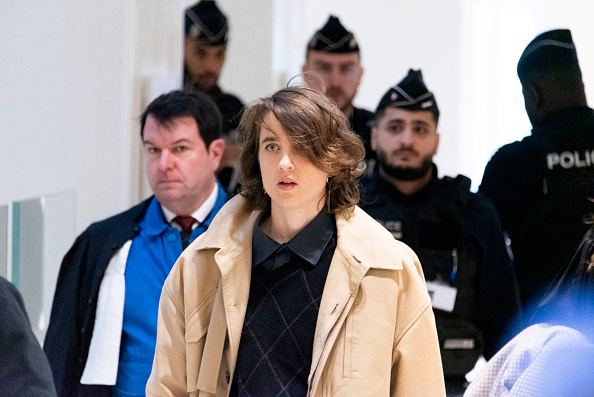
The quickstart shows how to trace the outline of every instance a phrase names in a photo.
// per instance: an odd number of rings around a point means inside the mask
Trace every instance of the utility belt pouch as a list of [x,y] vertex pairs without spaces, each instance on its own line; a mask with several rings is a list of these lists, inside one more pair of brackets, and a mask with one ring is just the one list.
[[482,353],[483,344],[482,335],[480,331],[467,321],[455,318],[445,318],[436,313],[436,322],[440,345],[442,363],[445,376],[461,376],[472,370],[476,362]]

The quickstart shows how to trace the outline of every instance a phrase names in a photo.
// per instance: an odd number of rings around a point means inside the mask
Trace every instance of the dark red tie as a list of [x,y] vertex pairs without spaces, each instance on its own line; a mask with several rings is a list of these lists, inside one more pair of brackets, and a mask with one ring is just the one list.
[[189,244],[190,239],[192,232],[192,226],[197,220],[191,216],[176,216],[173,220],[173,222],[177,223],[182,229],[181,233],[182,247],[184,250]]

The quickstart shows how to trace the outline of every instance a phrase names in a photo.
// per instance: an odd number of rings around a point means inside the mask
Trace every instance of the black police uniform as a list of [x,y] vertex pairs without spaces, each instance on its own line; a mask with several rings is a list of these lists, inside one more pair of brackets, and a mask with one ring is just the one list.
[[531,136],[501,147],[487,164],[479,191],[490,198],[498,210],[504,228],[509,234],[522,300],[528,302],[539,296],[547,288],[570,258],[588,227],[584,222],[584,217],[593,210],[587,197],[591,197],[591,181],[594,176],[594,110],[584,106],[565,108],[552,114],[534,128]]
[[354,107],[351,117],[349,119],[352,129],[356,134],[360,136],[364,144],[365,150],[365,160],[375,159],[375,154],[371,147],[371,123],[374,117],[374,113],[364,109]]
[[[223,136],[229,136],[235,139],[234,134],[241,118],[244,106],[240,99],[233,95],[228,93],[224,93],[217,85],[211,91],[207,93],[217,106],[222,116],[222,126]],[[232,167],[227,167],[220,170],[217,175],[220,182],[223,187],[232,198],[238,191],[240,185],[230,186],[237,170]],[[190,81],[186,82],[185,89],[196,89]]]
[[215,103],[223,116],[223,134],[226,135],[234,131],[237,127],[242,114],[243,106],[244,106],[240,99],[231,94],[222,92],[218,86],[215,86],[208,94]]
[[463,176],[438,178],[435,164],[431,181],[419,191],[411,195],[403,195],[377,172],[362,179],[362,197],[359,205],[397,238],[411,247],[418,255],[427,281],[439,281],[457,289],[454,309],[450,312],[434,308],[446,381],[449,376],[460,378],[472,369],[481,352],[488,360],[505,341],[501,339],[508,323],[519,310],[519,302],[517,285],[497,214],[491,202],[483,196],[469,191],[470,179]]
[[[234,132],[238,125],[241,117],[244,105],[239,98],[231,94],[222,92],[219,86],[215,86],[210,91],[206,93],[215,103],[220,112],[221,112],[223,125],[222,131],[224,136],[228,135]],[[184,76],[186,81],[184,88],[187,90],[200,90],[192,84],[191,79],[187,77],[188,73]]]
[[[224,135],[233,137],[234,133],[238,126],[242,113],[244,104],[238,98],[231,94],[223,93],[219,87],[216,86],[207,94],[212,98],[219,109],[223,117],[223,131]],[[228,192],[229,196],[232,196],[238,193],[239,185],[237,184],[233,186],[232,180],[235,176],[237,169],[232,167],[225,167],[218,172],[218,177],[224,189]]]
[[[215,103],[222,116],[222,128],[223,136],[229,136],[234,139],[234,134],[239,124],[244,106],[240,99],[233,95],[222,91],[218,85],[210,90],[207,94]],[[219,170],[217,176],[221,184],[231,198],[238,192],[239,184],[232,186],[232,182],[238,169],[231,167],[226,167]],[[192,82],[186,69],[185,72],[185,90],[199,90]]]
[[[238,98],[231,94],[223,93],[219,87],[215,86],[208,95],[212,98],[219,109],[223,117],[223,132],[225,136],[230,136],[234,139],[234,133],[238,126],[243,110],[243,104]],[[234,184],[233,179],[236,178],[237,168],[230,167],[226,167],[218,171],[218,177],[223,187],[228,193],[230,197],[238,193],[239,189],[239,183]]]

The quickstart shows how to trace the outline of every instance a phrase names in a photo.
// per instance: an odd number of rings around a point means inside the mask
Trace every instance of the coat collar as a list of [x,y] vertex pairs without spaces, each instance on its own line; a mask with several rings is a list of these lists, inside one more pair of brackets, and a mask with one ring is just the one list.
[[209,229],[198,238],[195,241],[190,247],[196,251],[206,249],[216,249],[215,259],[221,268],[222,275],[225,276],[226,272],[232,270],[229,266],[235,259],[249,250],[251,259],[251,248],[253,231],[253,227],[261,211],[253,211],[248,209],[245,199],[241,196],[237,195],[224,205],[212,221]]
[[[402,262],[395,263],[394,259],[399,257],[401,253],[396,247],[393,236],[366,213],[357,206],[354,210],[350,218],[337,217],[337,248],[348,261],[357,263],[356,267],[360,268],[365,271],[371,268],[395,270],[402,269]],[[379,236],[375,241],[369,241],[369,235]]]
[[[266,234],[259,225],[263,214],[259,217],[253,229],[253,243],[252,268],[261,264],[274,254],[274,262],[269,262],[270,267],[274,264],[274,268],[280,267],[288,262],[293,254],[301,258],[313,266],[316,266],[319,261],[324,250],[335,233],[336,224],[334,215],[322,210],[306,226],[287,242],[282,244],[278,243]],[[292,253],[289,255],[276,255],[276,251],[281,252]]]
[[[381,230],[378,234],[381,238],[370,243],[369,236],[372,229],[383,229],[380,225],[362,210],[356,206],[348,220],[344,217],[336,217],[337,231],[337,248],[345,258],[361,271],[365,271],[370,268],[398,270],[403,268],[401,263],[394,264],[394,258],[398,258],[400,253],[393,243],[393,236],[385,230]],[[253,228],[261,212],[257,210],[253,211],[248,209],[244,198],[238,195],[230,200],[217,214],[208,230],[191,245],[194,250],[211,249],[218,249],[216,256],[218,263],[223,264],[242,254],[248,246],[251,251]]]
[[[398,270],[403,268],[402,262],[396,258],[402,258],[402,252],[390,233],[383,228],[360,208],[355,207],[350,218],[336,217],[337,235],[337,247],[330,268],[320,307],[315,333],[314,347],[310,377],[311,391],[316,389],[320,379],[320,375],[330,352],[323,347],[333,343],[355,297],[362,279],[370,268]],[[213,318],[217,318],[216,324],[211,323],[209,329],[214,328],[206,342],[209,347],[205,352],[203,360],[220,363],[223,355],[222,346],[226,334],[229,340],[228,361],[230,367],[234,369],[245,312],[249,298],[249,281],[251,276],[252,239],[254,225],[261,212],[248,209],[244,197],[236,196],[227,203],[218,213],[207,231],[194,241],[188,249],[201,250],[216,250],[214,257],[221,272],[221,281],[213,311]],[[211,392],[216,390],[218,369],[218,366],[199,378],[197,389]]]

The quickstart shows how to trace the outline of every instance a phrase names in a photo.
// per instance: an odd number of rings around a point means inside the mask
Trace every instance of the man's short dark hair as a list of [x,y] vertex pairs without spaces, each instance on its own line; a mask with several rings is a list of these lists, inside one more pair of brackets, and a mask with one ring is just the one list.
[[176,118],[185,117],[190,117],[195,120],[198,128],[198,133],[204,142],[207,149],[214,140],[221,138],[222,128],[222,117],[216,105],[208,95],[198,91],[192,90],[176,90],[159,96],[150,103],[140,117],[141,131],[141,138],[144,138],[144,129],[146,120],[149,115],[155,118],[160,125],[166,125]]

